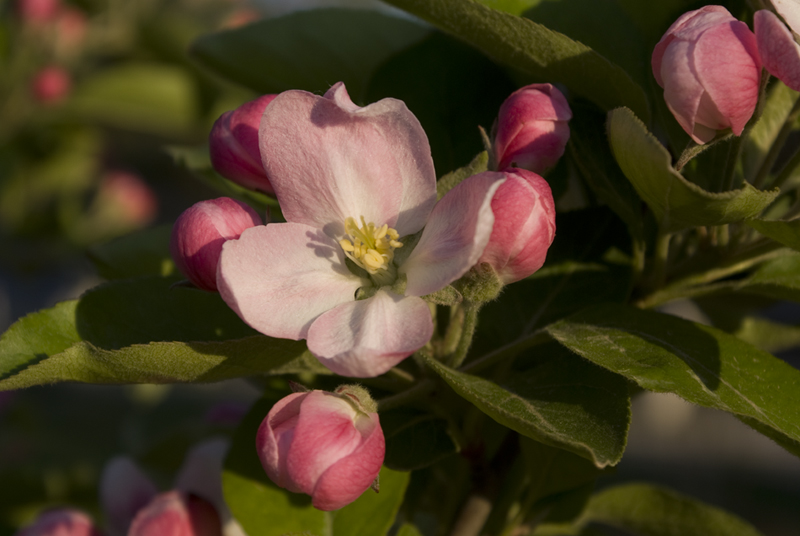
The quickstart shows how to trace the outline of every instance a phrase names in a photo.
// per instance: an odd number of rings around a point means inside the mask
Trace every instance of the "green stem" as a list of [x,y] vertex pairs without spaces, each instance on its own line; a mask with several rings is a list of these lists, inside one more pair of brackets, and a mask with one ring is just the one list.
[[473,339],[475,330],[477,325],[478,313],[481,305],[475,302],[470,302],[465,300],[461,305],[464,311],[464,319],[460,338],[457,346],[454,352],[449,355],[446,360],[446,364],[452,368],[456,368],[460,367],[467,355],[468,351]]
[[452,530],[449,536],[479,536],[483,527],[491,512],[492,504],[490,500],[482,494],[474,493],[467,498]]
[[789,161],[784,166],[778,174],[772,184],[773,188],[779,188],[790,178],[791,178],[798,166],[800,166],[800,147],[798,147]]
[[378,412],[385,411],[402,406],[427,394],[435,387],[434,381],[428,378],[420,381],[408,389],[404,391],[377,401],[378,405]]
[[666,277],[670,243],[672,237],[672,233],[665,233],[661,232],[656,240],[655,251],[651,272],[650,287],[655,290],[663,287]]
[[724,192],[732,190],[734,186],[734,182],[735,172],[745,133],[743,135],[732,139],[730,143],[724,171],[722,187],[719,191]]
[[757,188],[762,188],[770,173],[788,137],[794,129],[795,123],[800,113],[800,97],[795,102],[781,129],[772,144],[759,169],[758,173],[753,181],[753,185]]

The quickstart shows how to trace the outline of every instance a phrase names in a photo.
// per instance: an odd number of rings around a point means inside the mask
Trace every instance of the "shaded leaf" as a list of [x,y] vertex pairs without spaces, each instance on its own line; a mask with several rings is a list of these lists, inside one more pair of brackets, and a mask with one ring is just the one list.
[[437,197],[440,199],[449,191],[465,179],[471,176],[488,170],[488,153],[484,151],[477,155],[469,164],[451,172],[440,178],[437,182]]
[[643,388],[657,392],[671,392],[693,403],[729,412],[740,418],[751,419],[772,431],[769,435],[790,452],[800,456],[800,372],[781,360],[717,329],[664,314],[609,304],[592,307],[549,326],[546,330],[560,343],[589,360],[637,383]]
[[590,460],[599,467],[616,464],[620,460],[625,446],[630,415],[629,401],[626,382],[617,375],[603,373],[600,369],[566,354],[519,373],[501,385],[482,378],[454,370],[432,359],[427,359],[426,364],[438,374],[460,395],[498,422],[525,436],[555,447],[563,448]]
[[396,536],[423,536],[416,527],[410,524],[403,524],[400,528]]
[[383,467],[379,475],[380,485],[380,492],[376,493],[369,488],[354,502],[335,512],[333,524],[333,536],[373,536],[386,534],[393,525],[398,512],[403,500],[410,477],[410,473],[396,471]]
[[381,425],[386,442],[386,451],[384,464],[392,469],[408,471],[422,468],[428,466],[445,457],[458,452],[459,448],[453,437],[449,434],[447,421],[431,414],[408,408],[401,408],[380,413]]
[[738,288],[744,291],[758,294],[781,300],[800,301],[800,254],[792,253],[764,263],[748,278],[741,283]]
[[748,225],[763,235],[794,249],[800,251],[800,220],[784,221],[776,221],[754,220],[746,220],[747,225]]
[[641,87],[634,83],[625,71],[582,44],[532,21],[489,8],[471,0],[388,0],[389,3],[407,11],[433,24],[446,32],[466,41],[497,61],[539,79],[563,83],[573,92],[590,100],[606,110],[621,106],[627,106],[643,117],[647,117],[648,109],[645,95]]
[[745,177],[751,180],[756,176],[777,136],[787,119],[793,104],[798,99],[798,93],[780,82],[776,82],[769,91],[761,116],[745,139],[742,148],[742,161]]
[[616,109],[608,114],[608,132],[611,149],[622,171],[655,215],[662,229],[669,232],[691,227],[719,225],[737,222],[757,216],[778,196],[778,190],[760,191],[745,183],[742,189],[719,193],[708,192],[689,182],[673,169],[669,153],[629,109]]
[[773,322],[765,319],[754,317],[745,317],[742,321],[740,327],[735,333],[737,337],[766,352],[775,353],[784,351],[795,347],[800,346],[800,327]]
[[737,516],[696,500],[662,488],[646,484],[627,484],[606,490],[592,497],[580,521],[581,526],[591,522],[602,523],[643,536],[760,536],[760,532],[751,525]]
[[142,230],[89,248],[87,255],[94,264],[100,276],[110,280],[130,278],[149,275],[160,276],[169,276],[176,272],[175,265],[170,256],[169,247],[172,225],[162,225],[157,227]]
[[262,94],[277,93],[292,89],[301,89],[314,92],[324,92],[335,82],[344,81],[353,100],[361,104],[369,80],[376,68],[389,57],[425,37],[431,30],[408,20],[373,12],[338,9],[317,9],[297,12],[279,18],[264,20],[239,28],[200,37],[191,48],[191,55],[204,66],[229,79]]

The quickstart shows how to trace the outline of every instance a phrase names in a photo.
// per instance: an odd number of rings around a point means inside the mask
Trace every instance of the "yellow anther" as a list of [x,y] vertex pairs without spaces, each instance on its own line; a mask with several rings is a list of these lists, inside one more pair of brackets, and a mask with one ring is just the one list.
[[355,219],[351,217],[346,218],[344,226],[347,237],[340,240],[339,242],[346,256],[358,266],[367,271],[374,279],[379,280],[384,284],[384,280],[389,279],[393,280],[395,272],[392,262],[395,250],[403,245],[399,240],[399,232],[385,224],[378,227],[372,222],[367,222],[362,215],[360,218],[361,226],[359,227]]

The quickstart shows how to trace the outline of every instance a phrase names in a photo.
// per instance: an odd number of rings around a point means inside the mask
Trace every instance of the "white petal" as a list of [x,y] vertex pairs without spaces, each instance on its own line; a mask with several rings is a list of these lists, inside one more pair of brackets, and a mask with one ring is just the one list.
[[414,297],[403,297],[381,289],[371,298],[344,304],[320,316],[312,325],[308,334],[308,347],[321,363],[337,374],[353,377],[373,377],[384,373],[428,342],[433,333],[433,325],[428,304],[421,299]]
[[778,14],[780,15],[795,34],[800,34],[800,0],[771,0]]
[[355,290],[370,283],[354,275],[345,266],[344,255],[338,243],[319,230],[302,224],[290,223],[278,223],[246,229],[239,239],[225,242],[220,260],[217,282],[222,299],[246,322],[258,331],[270,336],[295,340],[305,338],[311,324],[319,315],[340,304],[354,299]]

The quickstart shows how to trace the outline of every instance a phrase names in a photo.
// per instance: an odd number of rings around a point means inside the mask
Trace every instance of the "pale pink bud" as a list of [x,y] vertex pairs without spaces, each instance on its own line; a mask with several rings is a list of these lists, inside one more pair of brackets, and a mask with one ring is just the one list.
[[499,171],[512,166],[541,173],[554,166],[563,153],[570,134],[568,122],[573,116],[568,104],[562,93],[551,84],[533,84],[524,87],[511,94],[500,107],[494,145],[494,149]]
[[311,495],[313,507],[327,511],[338,509],[356,500],[376,479],[384,459],[385,441],[375,408],[364,408],[348,395],[315,390],[309,392],[292,394],[279,401],[271,410],[260,426],[256,440],[257,452],[266,473],[275,484],[290,491]]
[[132,523],[128,532],[128,536],[222,536],[220,519],[215,508],[210,502],[195,495],[176,491],[172,491],[157,495],[146,507],[139,511]]
[[[797,43],[792,33],[780,20],[775,14],[766,10],[758,10],[754,16],[754,28],[757,41],[759,54],[764,67],[768,72],[782,81],[790,88],[800,92],[800,47]],[[791,17],[786,19],[792,21]]]
[[261,219],[255,211],[244,203],[225,197],[202,201],[187,209],[176,221],[172,229],[170,248],[172,257],[180,271],[196,286],[204,290],[217,291],[216,275],[223,244],[227,241],[237,239],[244,230],[262,224]]
[[104,174],[99,187],[99,194],[102,204],[114,207],[114,216],[123,225],[133,227],[142,227],[152,222],[157,215],[158,203],[156,195],[147,183],[135,174],[123,171],[112,171]]
[[683,129],[699,144],[711,141],[719,130],[730,128],[736,136],[740,135],[755,110],[759,93],[761,66],[755,36],[743,22],[736,20],[723,6],[706,6],[698,10],[685,13],[670,27],[655,48],[652,57],[653,73],[659,85],[664,88],[664,97],[667,105]]
[[220,116],[213,126],[209,138],[209,147],[212,166],[224,177],[248,189],[257,190],[270,194],[274,193],[263,166],[259,147],[258,136],[260,121],[266,107],[277,95],[264,95]]
[[61,6],[60,0],[19,0],[17,3],[17,10],[21,19],[27,23],[39,24],[49,22],[55,18]]
[[57,509],[48,511],[43,513],[30,525],[18,532],[16,536],[102,536],[102,533],[94,527],[92,520],[85,513],[72,509]]
[[54,104],[63,101],[70,92],[72,84],[70,74],[59,66],[49,66],[39,71],[35,76],[32,83],[32,91],[35,99],[44,104]]
[[555,237],[555,206],[551,190],[547,181],[535,173],[521,169],[511,168],[501,172],[484,172],[505,181],[494,194],[491,205],[494,216],[494,224],[489,242],[477,263],[489,263],[503,282],[507,284],[520,280],[536,272],[544,263],[547,251]]

